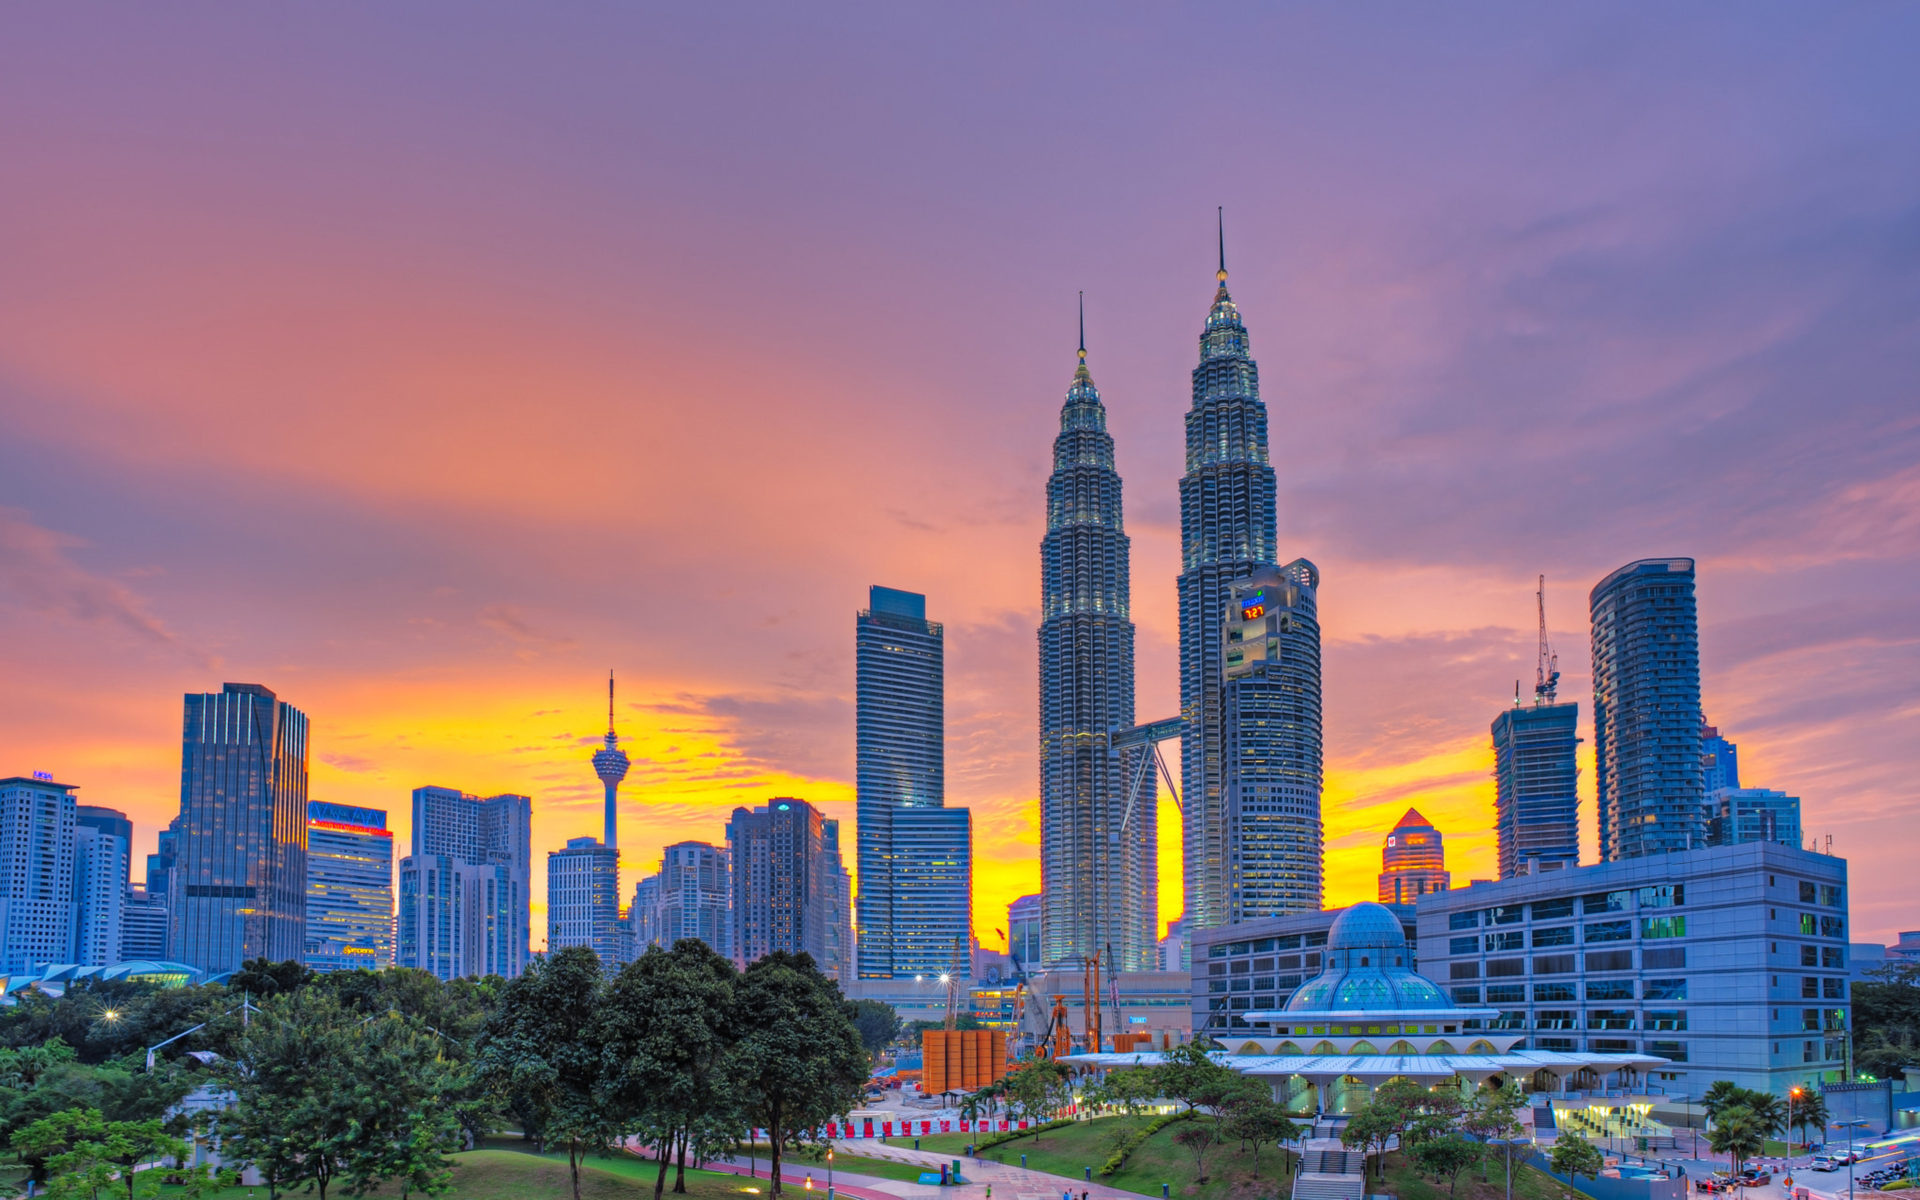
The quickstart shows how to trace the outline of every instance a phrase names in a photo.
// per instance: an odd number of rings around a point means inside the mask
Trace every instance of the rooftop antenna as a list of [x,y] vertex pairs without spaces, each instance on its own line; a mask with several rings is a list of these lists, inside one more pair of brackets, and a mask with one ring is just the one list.
[[1219,257],[1217,280],[1222,286],[1227,281],[1228,275],[1224,259],[1224,207],[1220,205],[1217,210]]
[[1538,615],[1537,659],[1535,697],[1535,703],[1541,705],[1555,702],[1558,680],[1560,676],[1557,665],[1557,654],[1553,652],[1549,639],[1544,609],[1544,575],[1539,575],[1536,595]]

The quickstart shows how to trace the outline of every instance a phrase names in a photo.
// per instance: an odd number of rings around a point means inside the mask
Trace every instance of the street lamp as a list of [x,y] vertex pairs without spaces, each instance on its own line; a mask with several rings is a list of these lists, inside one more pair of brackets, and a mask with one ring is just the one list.
[[1787,1172],[1790,1177],[1793,1165],[1793,1156],[1792,1133],[1794,1127],[1793,1122],[1793,1104],[1804,1094],[1799,1086],[1794,1086],[1789,1089],[1788,1104],[1788,1115],[1786,1132],[1787,1146]]
[[826,1152],[826,1161],[829,1175],[827,1195],[829,1200],[834,1200],[833,1166],[834,1162],[834,1146],[828,1145]]
[[[1847,1133],[1847,1149],[1849,1184],[1849,1200],[1853,1200],[1854,1194],[1854,1160],[1856,1156],[1853,1144],[1853,1133]],[[1862,1118],[1850,1121],[1833,1123],[1831,1128],[1848,1130],[1867,1127],[1870,1123]]]

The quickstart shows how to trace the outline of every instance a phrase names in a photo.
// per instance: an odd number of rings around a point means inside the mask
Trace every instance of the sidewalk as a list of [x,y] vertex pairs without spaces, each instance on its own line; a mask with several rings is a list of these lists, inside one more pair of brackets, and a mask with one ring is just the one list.
[[[1140,1200],[1140,1194],[1093,1182],[986,1160],[930,1151],[919,1151],[866,1139],[836,1140],[836,1152],[911,1164],[922,1164],[933,1172],[959,1158],[966,1184],[948,1188],[892,1182],[885,1189],[906,1200],[932,1200],[936,1197],[951,1197],[955,1200],[985,1200],[987,1186],[993,1187],[993,1200],[1062,1200],[1062,1194],[1069,1191],[1075,1200],[1084,1192],[1090,1200]],[[1017,1154],[1017,1144],[1006,1147]]]

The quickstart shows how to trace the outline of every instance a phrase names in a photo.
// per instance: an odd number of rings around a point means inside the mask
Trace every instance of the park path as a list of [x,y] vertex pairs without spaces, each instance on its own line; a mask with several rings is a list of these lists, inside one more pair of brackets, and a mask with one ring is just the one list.
[[[1087,1200],[1140,1200],[1140,1194],[1104,1185],[993,1161],[931,1151],[920,1151],[866,1139],[836,1140],[837,1152],[928,1167],[933,1172],[959,1158],[967,1183],[949,1188],[894,1182],[886,1189],[904,1200],[933,1200],[937,1197],[951,1197],[955,1200],[985,1200],[990,1187],[993,1200],[1062,1200],[1065,1193],[1077,1200],[1085,1193]],[[1017,1142],[1005,1148],[1017,1154]]]

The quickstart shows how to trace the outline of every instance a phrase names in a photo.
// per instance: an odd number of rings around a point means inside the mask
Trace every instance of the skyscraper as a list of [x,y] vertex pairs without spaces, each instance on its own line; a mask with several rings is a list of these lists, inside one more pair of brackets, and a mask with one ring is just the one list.
[[1231,585],[1276,561],[1275,475],[1269,463],[1267,419],[1246,329],[1227,288],[1222,233],[1218,286],[1200,337],[1200,361],[1192,373],[1192,405],[1186,416],[1186,473],[1181,480],[1182,572],[1178,578],[1182,733],[1183,869],[1187,927],[1190,932],[1223,924],[1230,920],[1231,827],[1226,810],[1221,631]]
[[169,900],[169,952],[176,961],[210,972],[231,972],[253,957],[279,961],[301,958],[305,941],[306,817],[308,770],[307,716],[257,684],[225,683],[221,692],[186,695],[183,737],[181,803]]
[[1708,843],[1703,781],[1698,633],[1693,559],[1673,558],[1636,561],[1616,570],[1600,582],[1590,594],[1596,772],[1601,861],[1704,847]]
[[106,966],[122,961],[122,928],[128,888],[126,884],[128,845],[112,823],[96,820],[84,824],[76,822],[74,836],[72,947],[69,961],[85,966]]
[[1378,902],[1410,905],[1426,893],[1447,890],[1450,886],[1450,874],[1445,868],[1443,839],[1440,831],[1415,809],[1410,808],[1384,840],[1382,855],[1382,869],[1378,881]]
[[613,974],[624,962],[620,937],[617,851],[592,837],[571,838],[563,849],[549,851],[547,867],[548,905],[548,953],[572,946],[586,946],[594,950],[605,970]]
[[1545,584],[1541,575],[1537,595],[1538,620],[1536,689],[1531,705],[1523,708],[1517,680],[1513,707],[1497,716],[1491,727],[1495,764],[1498,859],[1501,879],[1579,866],[1577,770],[1577,702],[1557,703],[1557,655],[1551,648],[1544,606]]
[[73,786],[55,782],[47,775],[0,778],[0,973],[22,973],[36,965],[67,961],[71,952],[75,830]]
[[729,860],[727,849],[694,840],[665,847],[659,871],[637,885],[632,908],[638,951],[651,944],[667,948],[683,938],[698,938],[723,957],[731,957]]
[[1708,795],[1723,788],[1740,788],[1737,746],[1721,735],[1716,726],[1704,725],[1701,731],[1702,745],[1703,789]]
[[133,838],[133,826],[126,814],[118,810],[100,806],[76,804],[75,809],[76,828],[89,826],[120,839],[127,848],[126,862],[123,866],[120,884],[123,891],[131,886],[131,850]]
[[[1122,491],[1103,402],[1089,372],[1083,318],[1076,370],[1063,402],[1047,491],[1047,529],[1041,544],[1041,621],[1038,631],[1042,953],[1022,960],[1030,970],[1112,954],[1109,967],[1131,971],[1151,968],[1157,930],[1156,786],[1152,773],[1129,770],[1146,762],[1115,753],[1110,737],[1135,723],[1135,630],[1130,618],[1130,541],[1124,530]],[[1138,777],[1137,791],[1128,805],[1129,782]]]
[[137,884],[130,888],[122,913],[121,955],[125,961],[167,959],[167,914],[164,900],[153,896],[145,885]]
[[[893,823],[895,908],[894,913],[892,979],[956,972],[970,978],[972,890],[971,812],[965,808],[908,808],[897,811]],[[956,963],[955,945],[962,947]]]
[[[852,875],[846,868],[840,840],[840,821],[825,817],[822,822],[822,851],[827,866],[826,911],[824,922],[824,944],[818,963],[823,973],[834,980],[850,983],[856,979],[857,942],[854,925],[854,898]],[[969,814],[966,809],[946,810],[935,811]],[[967,874],[970,882],[970,858]]]
[[1010,954],[1018,959],[1020,966],[1027,971],[1037,972],[1042,964],[1042,897],[1037,893],[1018,898],[1009,904],[1007,933]]
[[1230,586],[1223,627],[1221,713],[1228,923],[1321,910],[1323,893],[1321,642],[1317,613],[1318,568],[1298,558],[1283,568],[1258,568],[1246,579]]
[[956,927],[945,907],[928,908],[928,897],[913,890],[925,883],[932,864],[919,857],[929,851],[927,829],[947,818],[925,815],[944,811],[944,631],[941,624],[927,620],[924,595],[873,585],[867,608],[856,615],[856,744],[859,977],[870,979],[910,978],[920,969],[929,936],[947,943],[971,929],[963,913]]
[[[825,971],[837,925],[842,919],[835,900],[838,876],[844,871],[836,853],[830,854],[827,821],[814,807],[799,799],[777,798],[762,807],[733,809],[727,828],[732,873],[731,940],[734,963],[743,967],[775,951],[810,954]],[[832,842],[837,846],[837,822]]]
[[442,980],[488,974],[515,977],[526,969],[530,934],[530,797],[508,793],[484,799],[455,789],[431,786],[413,791],[412,852],[401,862],[396,957],[400,966],[423,968]]
[[603,748],[593,753],[592,762],[596,774],[602,782],[605,790],[603,844],[611,849],[618,848],[617,797],[618,788],[629,771],[630,761],[626,753],[618,748],[618,739],[614,726],[614,679],[610,671],[608,694],[608,728]]
[[393,839],[384,810],[311,801],[307,807],[308,834],[305,965],[316,971],[386,968],[393,965],[394,895]]

